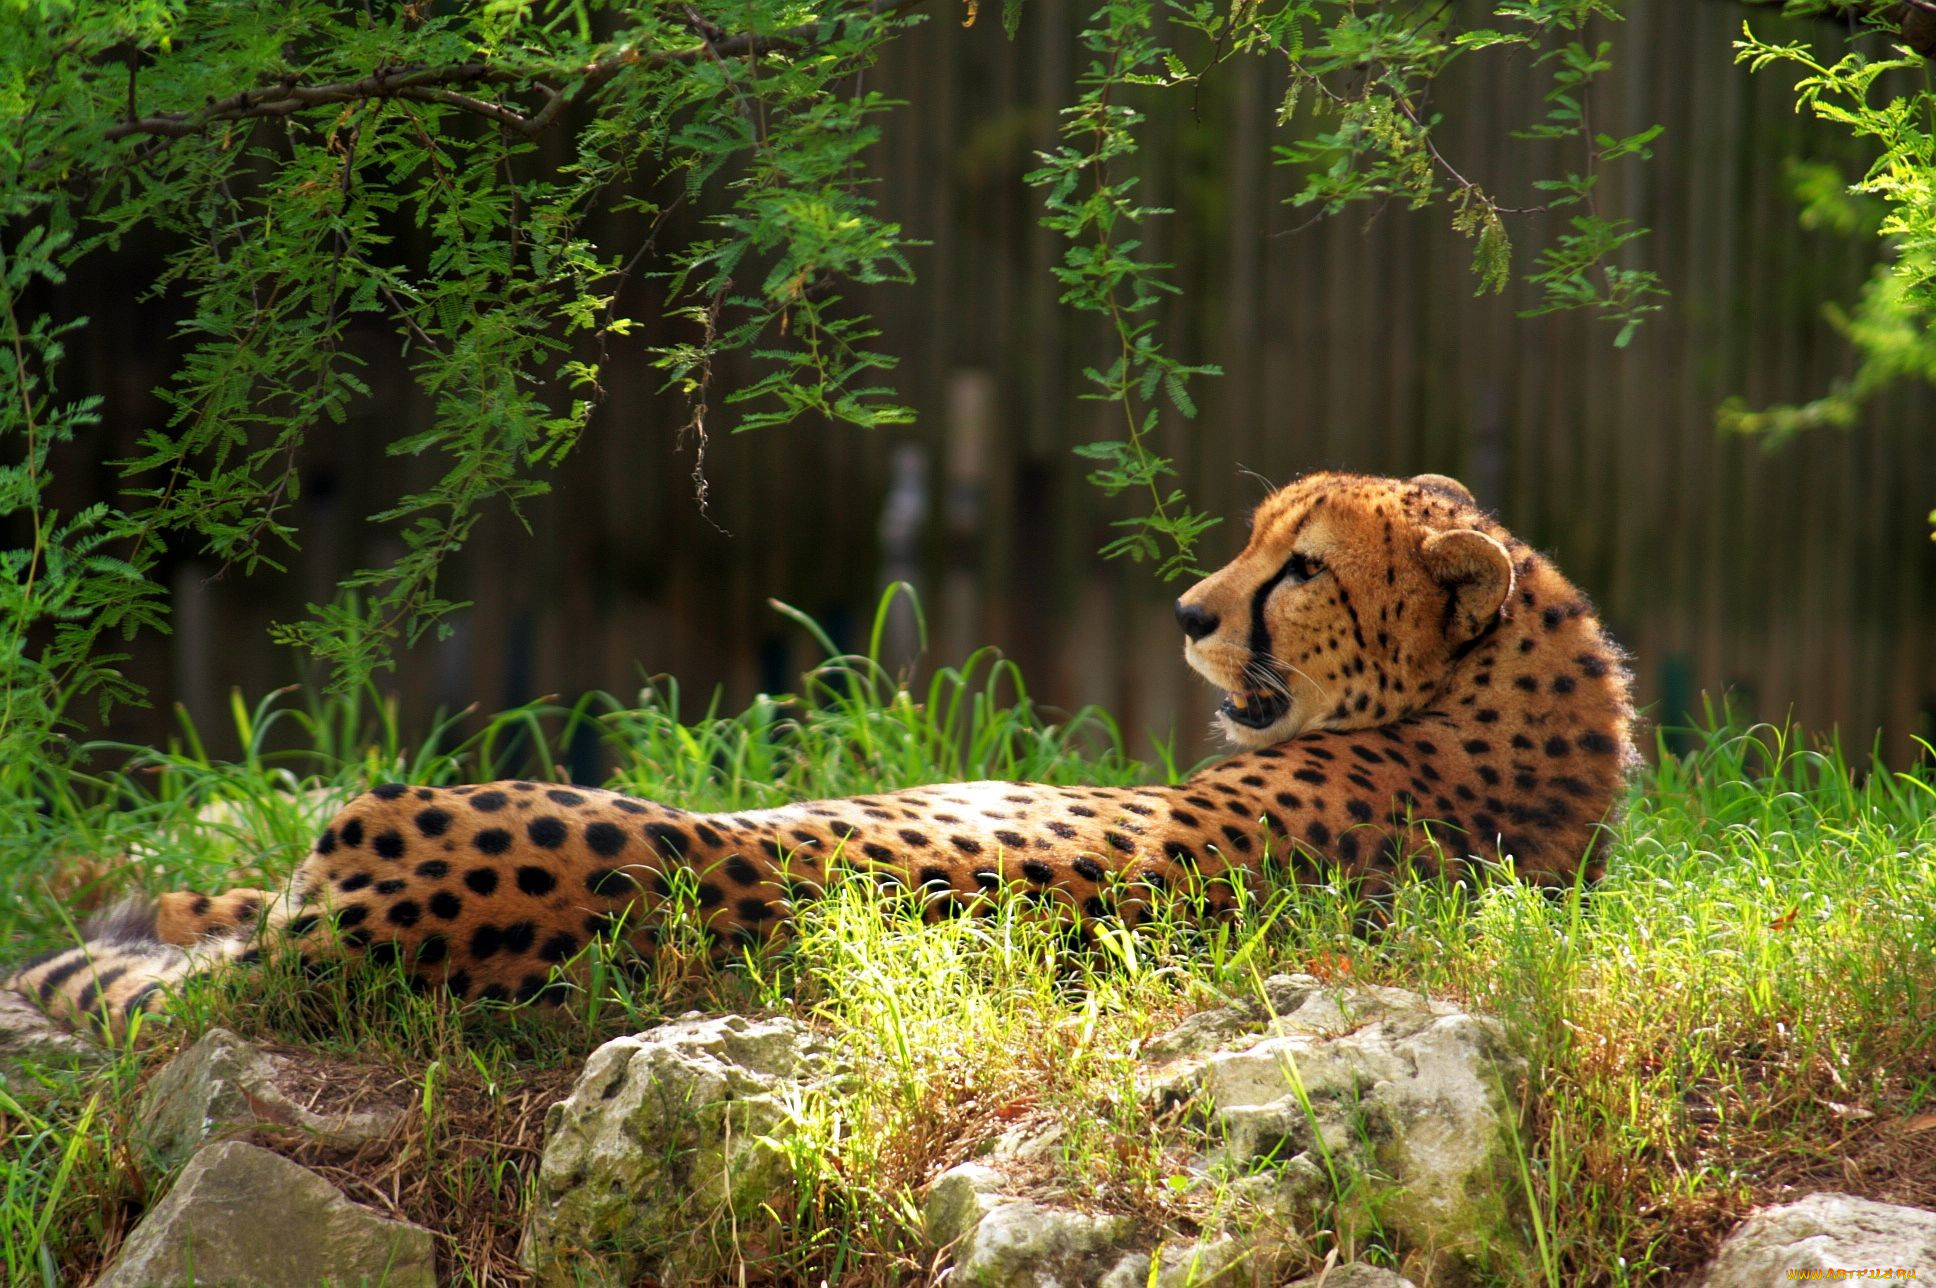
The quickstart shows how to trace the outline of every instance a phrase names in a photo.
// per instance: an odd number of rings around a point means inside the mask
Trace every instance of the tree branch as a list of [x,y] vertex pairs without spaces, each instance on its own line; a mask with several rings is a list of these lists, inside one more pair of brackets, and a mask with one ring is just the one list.
[[[634,66],[661,66],[701,60],[795,51],[820,44],[825,24],[805,23],[778,33],[721,33],[709,24],[700,44],[673,49],[643,50],[630,45],[575,69],[555,71],[506,68],[480,61],[445,66],[383,69],[356,80],[307,85],[290,80],[240,92],[190,112],[156,113],[119,122],[105,132],[109,140],[145,135],[169,139],[201,134],[225,122],[285,117],[311,107],[390,98],[444,103],[533,137],[554,123],[565,109],[621,71]],[[532,113],[460,91],[479,86],[533,87],[547,96],[544,105]],[[918,6],[924,0],[875,0],[852,16],[895,17]],[[553,90],[541,77],[576,82],[570,91]]]

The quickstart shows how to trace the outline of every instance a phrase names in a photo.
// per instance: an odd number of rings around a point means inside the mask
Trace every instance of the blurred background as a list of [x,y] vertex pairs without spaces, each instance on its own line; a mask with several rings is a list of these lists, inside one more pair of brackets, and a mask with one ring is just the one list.
[[[1845,137],[1795,114],[1788,73],[1748,74],[1729,48],[1747,15],[1763,38],[1839,40],[1839,32],[1729,0],[1626,0],[1627,22],[1607,29],[1616,68],[1595,92],[1596,127],[1618,134],[1664,124],[1654,159],[1608,176],[1600,203],[1653,229],[1636,249],[1674,294],[1623,351],[1608,326],[1578,315],[1518,318],[1531,293],[1474,299],[1470,243],[1450,230],[1448,211],[1362,207],[1325,221],[1285,204],[1297,181],[1271,162],[1283,85],[1258,59],[1232,61],[1193,104],[1177,92],[1154,101],[1143,160],[1146,201],[1178,210],[1148,235],[1181,289],[1165,323],[1172,352],[1226,371],[1199,386],[1200,418],[1164,422],[1161,445],[1197,506],[1227,516],[1201,553],[1210,568],[1242,546],[1245,515],[1268,486],[1312,469],[1453,473],[1588,591],[1628,650],[1652,720],[1672,727],[1725,693],[1744,715],[1839,729],[1857,751],[1875,736],[1895,764],[1936,732],[1936,422],[1929,390],[1899,390],[1850,432],[1818,431],[1775,449],[1716,429],[1716,406],[1733,394],[1757,405],[1815,397],[1855,362],[1822,313],[1825,302],[1852,301],[1875,259],[1876,238],[1803,229],[1793,195],[1796,161],[1829,161],[1855,176],[1864,160]],[[605,690],[630,699],[649,675],[676,676],[689,717],[718,689],[732,710],[758,692],[790,691],[820,650],[769,598],[814,615],[843,646],[862,647],[883,585],[903,579],[918,588],[929,631],[921,665],[951,664],[985,644],[1019,661],[1036,701],[1065,709],[1098,702],[1120,717],[1135,755],[1171,739],[1186,762],[1208,752],[1212,693],[1185,672],[1168,603],[1186,585],[1095,554],[1125,511],[1100,498],[1070,448],[1115,430],[1121,410],[1080,400],[1082,367],[1107,360],[1104,335],[1058,303],[1050,268],[1063,252],[1022,180],[1072,97],[1082,5],[1031,0],[1012,44],[990,12],[970,30],[944,5],[868,75],[907,105],[889,116],[875,160],[880,208],[930,244],[913,257],[919,283],[866,292],[917,424],[892,431],[809,425],[731,436],[718,413],[704,457],[707,507],[696,502],[693,444],[676,441],[686,410],[638,354],[607,359],[608,400],[582,445],[520,522],[499,513],[450,566],[441,593],[471,602],[449,640],[412,649],[391,678],[417,728],[438,711]],[[381,446],[429,416],[390,331],[360,337],[375,395],[357,419],[309,443],[298,519],[305,542],[287,577],[223,578],[187,551],[169,567],[176,631],[135,641],[130,668],[156,705],[117,712],[109,733],[146,744],[167,738],[175,702],[216,731],[234,686],[251,697],[312,675],[267,630],[326,597],[342,572],[390,559],[395,541],[362,518],[435,464],[385,456]],[[57,502],[67,511],[120,485],[111,463],[165,413],[152,393],[178,363],[181,300],[150,296],[159,250],[131,243],[68,281],[58,308],[93,320],[73,342],[66,388],[107,398],[96,440],[61,465]],[[1499,144],[1539,116],[1550,79],[1521,59],[1510,74],[1441,83],[1447,158],[1509,205],[1535,204],[1528,180],[1554,171],[1532,143]],[[915,662],[915,631],[904,616],[891,636],[892,661]],[[624,311],[650,319],[661,305],[644,279]],[[722,393],[745,375],[718,370]]]

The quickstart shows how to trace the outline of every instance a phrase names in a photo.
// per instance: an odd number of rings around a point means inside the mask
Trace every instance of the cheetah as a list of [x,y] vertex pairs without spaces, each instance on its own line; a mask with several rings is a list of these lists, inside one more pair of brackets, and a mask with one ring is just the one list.
[[594,936],[617,933],[648,954],[670,900],[695,901],[703,931],[720,947],[765,940],[832,881],[859,874],[923,892],[926,918],[988,912],[996,892],[1013,889],[1079,929],[1113,916],[1134,925],[1158,892],[1190,888],[1208,915],[1230,913],[1238,883],[1317,878],[1337,869],[1379,887],[1406,863],[1454,880],[1471,860],[1510,857],[1521,875],[1548,884],[1594,879],[1602,869],[1595,836],[1614,808],[1635,755],[1626,662],[1582,594],[1543,556],[1512,536],[1455,479],[1312,473],[1269,495],[1255,510],[1243,551],[1175,601],[1187,663],[1224,694],[1214,720],[1240,750],[1176,785],[1116,788],[973,781],[725,814],[703,814],[603,790],[519,781],[445,787],[377,785],[336,814],[281,892],[169,893],[92,928],[92,939],[21,968],[7,983],[55,1014],[121,1028],[183,978],[253,956],[267,940],[294,943],[306,957],[356,953],[399,965],[414,986],[444,989],[461,999],[556,1000],[569,988],[569,967]]

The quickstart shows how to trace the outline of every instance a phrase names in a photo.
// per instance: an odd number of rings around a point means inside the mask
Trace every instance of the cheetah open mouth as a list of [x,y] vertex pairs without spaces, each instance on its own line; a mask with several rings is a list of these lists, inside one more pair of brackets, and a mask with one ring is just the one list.
[[1289,696],[1279,691],[1253,689],[1229,692],[1219,707],[1219,712],[1236,723],[1257,730],[1266,729],[1282,718],[1290,708]]

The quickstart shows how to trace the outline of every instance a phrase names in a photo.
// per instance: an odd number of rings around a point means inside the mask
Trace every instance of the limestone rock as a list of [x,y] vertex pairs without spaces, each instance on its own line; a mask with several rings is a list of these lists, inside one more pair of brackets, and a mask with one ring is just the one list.
[[1782,1281],[1785,1270],[1851,1270],[1896,1268],[1927,1274],[1936,1263],[1936,1212],[1868,1200],[1826,1191],[1783,1205],[1763,1209],[1750,1216],[1723,1244],[1700,1284],[1705,1288],[1757,1288]]
[[1417,1288],[1413,1281],[1391,1270],[1360,1263],[1349,1263],[1295,1282],[1288,1288]]
[[[1156,1257],[1156,1288],[1236,1288],[1253,1282],[1250,1265],[1254,1258],[1253,1250],[1228,1235],[1180,1245],[1164,1245]],[[1137,1282],[1134,1288],[1142,1288],[1147,1279]]]
[[754,1020],[731,1015],[685,1018],[648,1032],[610,1041],[593,1053],[568,1099],[552,1107],[523,1249],[524,1262],[543,1284],[626,1283],[650,1276],[672,1282],[704,1281],[756,1255],[772,1224],[765,1206],[784,1212],[792,1173],[777,1143],[794,1121],[790,1097],[829,1073],[828,1051],[808,1030],[788,1018]]
[[166,1196],[140,1220],[95,1288],[166,1288],[194,1283],[231,1285],[235,1288],[288,1288],[295,1285],[383,1285],[387,1288],[431,1288],[436,1283],[433,1237],[424,1227],[383,1217],[351,1202],[319,1176],[271,1152],[243,1142],[229,1141],[207,1147],[190,1161]]
[[1125,1266],[1124,1247],[1136,1237],[1136,1226],[1130,1218],[1087,1214],[1013,1198],[993,1204],[955,1246],[953,1282],[968,1288],[1083,1288],[1098,1283],[1139,1285],[1146,1282],[1148,1256],[1139,1256],[1141,1277],[1134,1266]]
[[163,1068],[147,1086],[139,1111],[138,1139],[166,1166],[173,1166],[223,1131],[267,1124],[297,1128],[334,1144],[351,1145],[382,1138],[395,1129],[406,1111],[402,1104],[380,1102],[337,1113],[316,1113],[291,1094],[293,1063],[290,1058],[261,1050],[224,1028],[212,1029]]
[[[982,1159],[945,1172],[931,1187],[924,1214],[928,1239],[938,1249],[952,1249],[955,1281],[980,1288],[1081,1283],[1111,1288],[1223,1288],[1281,1282],[1282,1263],[1298,1232],[1320,1222],[1381,1231],[1432,1281],[1456,1285],[1477,1272],[1510,1275],[1526,1267],[1524,1249],[1507,1207],[1515,1188],[1508,1132],[1515,1126],[1511,1095],[1524,1072],[1496,1022],[1399,989],[1327,986],[1308,976],[1275,976],[1254,997],[1196,1015],[1146,1045],[1145,1093],[1159,1111],[1174,1111],[1200,1134],[1193,1166],[1213,1176],[1237,1206],[1225,1230],[1211,1230],[1197,1243],[1171,1244],[1124,1220],[1052,1206],[1007,1177],[1017,1160],[1039,1160],[1045,1136],[1002,1140]],[[1401,1288],[1409,1282],[1391,1271],[1358,1265],[1333,1268],[1324,1282],[1334,1288]]]
[[977,1163],[966,1163],[950,1169],[932,1183],[923,1212],[925,1233],[930,1243],[937,1247],[948,1247],[970,1232],[987,1213],[1004,1201],[1001,1191],[1006,1183],[1004,1175],[995,1168]]
[[[1336,1204],[1338,1217],[1372,1221],[1429,1265],[1434,1277],[1459,1277],[1466,1259],[1482,1255],[1493,1263],[1518,1257],[1519,1240],[1500,1197],[1514,1192],[1509,1137],[1515,1118],[1510,1096],[1524,1072],[1497,1022],[1403,990],[1374,987],[1331,987],[1309,977],[1277,976],[1267,982],[1263,998],[1192,1019],[1150,1046],[1162,1063],[1146,1082],[1149,1095],[1162,1107],[1180,1107],[1206,1128],[1212,1140],[1203,1160],[1294,1226],[1308,1220],[1313,1205]],[[1334,1193],[1329,1177],[1344,1171],[1356,1178],[1348,1198]]]

